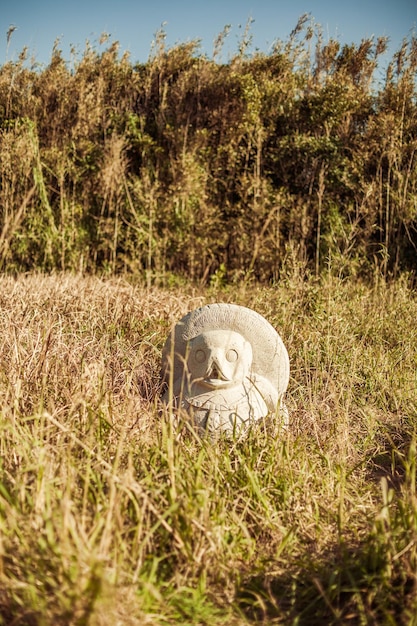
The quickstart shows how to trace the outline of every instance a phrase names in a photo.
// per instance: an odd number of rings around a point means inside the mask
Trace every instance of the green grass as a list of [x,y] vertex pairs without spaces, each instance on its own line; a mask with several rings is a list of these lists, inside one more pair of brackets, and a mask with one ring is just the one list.
[[[294,277],[270,288],[247,285],[200,290],[186,286],[179,290],[148,289],[116,279],[29,275],[16,278],[0,276],[0,623],[18,625],[129,625],[358,624],[415,624],[417,553],[416,442],[417,404],[417,299],[405,281],[369,286],[328,277],[318,281]],[[212,301],[234,302],[256,309],[278,329],[289,351],[292,373],[287,399],[291,417],[290,429],[275,436],[259,426],[243,442],[199,442],[184,425],[176,429],[158,403],[160,352],[171,326],[190,309]]]

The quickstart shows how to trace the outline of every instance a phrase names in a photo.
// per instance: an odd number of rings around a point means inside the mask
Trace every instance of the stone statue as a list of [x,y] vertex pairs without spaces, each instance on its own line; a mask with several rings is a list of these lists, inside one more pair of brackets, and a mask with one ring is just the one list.
[[289,382],[289,361],[287,351],[279,335],[266,319],[251,309],[233,304],[218,303],[204,306],[189,313],[176,324],[163,349],[162,362],[162,377],[165,389],[162,401],[178,412],[185,412],[201,435],[206,432],[213,436],[220,433],[239,434],[251,424],[268,416],[275,417],[285,426],[288,421],[288,414],[282,399]]

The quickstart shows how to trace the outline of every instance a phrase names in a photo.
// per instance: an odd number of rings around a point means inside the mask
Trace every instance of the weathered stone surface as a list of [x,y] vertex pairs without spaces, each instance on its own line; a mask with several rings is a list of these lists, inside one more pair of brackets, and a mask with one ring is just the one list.
[[233,304],[218,303],[204,306],[189,313],[176,324],[163,349],[162,362],[162,376],[165,386],[163,401],[174,409],[185,411],[199,432],[214,434],[224,432],[228,434],[239,433],[253,423],[269,415],[285,425],[289,416],[282,400],[289,382],[289,360],[287,351],[279,335],[269,322],[253,310]]

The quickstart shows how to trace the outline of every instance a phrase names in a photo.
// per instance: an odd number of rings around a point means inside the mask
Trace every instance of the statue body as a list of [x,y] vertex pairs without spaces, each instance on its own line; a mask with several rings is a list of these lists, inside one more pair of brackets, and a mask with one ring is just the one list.
[[[239,433],[258,420],[279,412],[282,397],[288,383],[289,370],[288,355],[278,334],[266,320],[250,309],[228,304],[208,305],[190,313],[177,324],[172,335],[168,338],[163,353],[163,378],[165,382],[173,381],[173,389],[166,392],[164,396],[165,403],[173,399],[175,409],[181,409],[189,415],[193,424],[200,433]],[[258,355],[260,347],[266,354]],[[281,412],[285,422],[287,412]],[[268,358],[267,371],[263,370]],[[257,335],[256,322],[259,326]]]

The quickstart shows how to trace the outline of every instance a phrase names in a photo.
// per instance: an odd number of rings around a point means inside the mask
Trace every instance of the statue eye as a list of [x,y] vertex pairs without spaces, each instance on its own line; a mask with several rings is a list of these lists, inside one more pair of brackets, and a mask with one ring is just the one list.
[[238,354],[236,350],[232,349],[229,349],[226,354],[226,360],[232,363],[232,362],[236,362],[238,358]]
[[206,359],[206,355],[204,351],[200,349],[196,351],[195,356],[195,360],[199,363],[203,363]]

